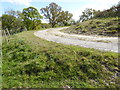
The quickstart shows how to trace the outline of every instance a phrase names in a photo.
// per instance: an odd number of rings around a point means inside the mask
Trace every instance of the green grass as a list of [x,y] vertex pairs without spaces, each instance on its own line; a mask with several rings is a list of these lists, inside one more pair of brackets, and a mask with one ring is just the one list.
[[[0,74],[2,73],[2,57],[0,53]],[[2,75],[0,75],[0,86],[0,90],[2,87]],[[1,48],[0,50],[1,52]]]
[[120,34],[118,34],[119,26],[118,22],[118,18],[104,18],[102,19],[93,19],[85,21],[81,23],[79,23],[71,27],[66,29],[65,31],[64,29],[64,32],[69,33],[81,34],[90,35],[95,35],[110,36],[120,36]]
[[109,52],[104,52],[92,49],[88,49],[76,46],[64,45],[51,42],[41,39],[33,35],[33,31],[29,31],[27,32],[23,32],[16,35],[14,35],[9,38],[9,42],[5,42],[3,39],[2,51],[3,55],[2,61],[3,65],[2,67],[3,77],[3,88],[13,88],[13,87],[17,88],[21,87],[24,88],[28,87],[29,88],[60,88],[67,85],[73,88],[94,88],[107,87],[109,88],[114,87],[112,88],[119,87],[119,86],[117,82],[118,78],[117,76],[114,77],[115,74],[118,73],[118,55],[117,53]]

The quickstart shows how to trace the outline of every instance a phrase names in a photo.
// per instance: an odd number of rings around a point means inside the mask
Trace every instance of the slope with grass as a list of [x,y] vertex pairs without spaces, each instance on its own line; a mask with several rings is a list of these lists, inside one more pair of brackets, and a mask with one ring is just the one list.
[[[2,25],[1,24],[1,20],[0,23],[0,73],[1,75],[2,71],[2,59],[1,61],[2,57],[2,52],[1,54],[2,50],[2,36],[1,29]],[[2,86],[1,82],[2,84],[2,76],[0,75],[0,88],[0,90]]]
[[[98,19],[93,19],[85,21],[81,23],[79,23],[71,27],[66,29],[66,30],[63,31],[67,33],[72,33],[86,35],[96,35],[107,36],[111,36],[115,37],[118,36],[118,32],[120,25],[118,23],[118,18],[100,18],[102,19],[96,18]],[[120,32],[119,35],[120,37]]]
[[3,58],[2,57],[3,64],[2,68],[3,82],[3,88],[14,88],[12,87],[18,88],[22,87],[23,88],[59,88],[63,87],[68,86],[72,88],[94,88],[96,87],[101,88],[105,87],[112,88],[119,87],[118,78],[119,73],[118,64],[118,55],[117,53],[109,52],[103,52],[96,50],[92,49],[88,49],[76,46],[64,45],[52,42],[47,41],[34,36],[34,31],[29,31],[27,32],[23,32],[9,37],[9,42],[5,42],[3,39],[3,44],[2,48]]

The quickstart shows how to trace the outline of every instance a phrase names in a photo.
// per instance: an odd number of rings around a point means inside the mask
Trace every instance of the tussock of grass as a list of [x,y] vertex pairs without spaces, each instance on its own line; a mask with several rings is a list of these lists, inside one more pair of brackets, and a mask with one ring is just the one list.
[[64,45],[51,42],[38,38],[33,35],[33,31],[28,31],[30,32],[23,32],[19,34],[10,37],[9,43],[3,42],[2,52],[3,50],[3,88],[10,88],[14,87],[19,88],[17,87],[42,88],[59,88],[67,85],[73,88],[78,88],[107,87],[111,88],[112,87],[118,87],[118,85],[116,81],[119,77],[114,75],[118,73],[118,55],[117,53],[107,52],[103,52],[96,50],[92,49],[88,49],[75,46]]
[[66,29],[65,31],[64,29],[64,32],[69,33],[81,34],[90,35],[95,35],[110,36],[117,36],[120,34],[118,33],[119,27],[118,22],[118,18],[105,18],[103,19],[93,19],[85,21],[81,23],[79,23],[71,27]]

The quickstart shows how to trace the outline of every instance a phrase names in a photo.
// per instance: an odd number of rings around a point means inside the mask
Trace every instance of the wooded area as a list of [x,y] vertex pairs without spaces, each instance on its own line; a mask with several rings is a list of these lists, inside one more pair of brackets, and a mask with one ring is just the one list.
[[[63,11],[62,8],[55,3],[50,3],[52,4],[48,4],[50,5],[45,7],[46,8],[41,8],[40,11],[45,15],[43,16],[41,15],[35,7],[31,7],[25,8],[21,11],[23,12],[11,10],[5,11],[5,13],[1,16],[3,17],[0,17],[2,21],[2,28],[3,30],[8,29],[11,35],[12,34],[16,33],[26,30],[35,30],[43,28],[47,28],[59,26],[64,26],[71,25],[70,21],[73,15],[67,11]],[[43,17],[47,19],[49,19],[49,23],[43,23],[40,21],[44,18]]]
[[[41,8],[40,10],[41,14],[39,12],[35,7],[32,7],[24,8],[22,12],[18,11],[11,10],[5,11],[5,12],[0,18],[1,21],[2,19],[2,29],[5,30],[7,29],[10,33],[10,34],[14,34],[20,32],[28,30],[35,30],[43,28],[47,28],[61,26],[67,26],[75,24],[81,22],[91,19],[96,18],[104,18],[115,17],[119,17],[120,9],[120,2],[115,6],[113,6],[109,9],[102,11],[99,10],[95,10],[91,8],[87,8],[82,12],[82,16],[81,14],[80,17],[78,21],[76,21],[73,19],[72,18],[73,15],[67,11],[63,11],[61,7],[55,3],[50,3],[49,6],[44,7],[46,8]],[[42,23],[42,21],[40,20],[44,19],[42,18],[50,20],[49,21],[49,23]],[[42,14],[44,15],[42,17],[41,13]]]

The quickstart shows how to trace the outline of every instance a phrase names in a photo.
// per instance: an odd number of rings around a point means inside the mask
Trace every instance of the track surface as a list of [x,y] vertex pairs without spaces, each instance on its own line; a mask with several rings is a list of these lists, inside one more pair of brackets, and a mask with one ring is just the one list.
[[73,34],[69,34],[62,32],[59,31],[68,27],[63,27],[61,28],[56,28],[48,29],[40,31],[37,31],[33,34],[41,38],[46,39],[46,40],[55,42],[69,45],[76,45],[88,48],[92,48],[104,51],[107,51],[118,52],[118,38],[116,37],[107,37],[93,36],[79,35]]

